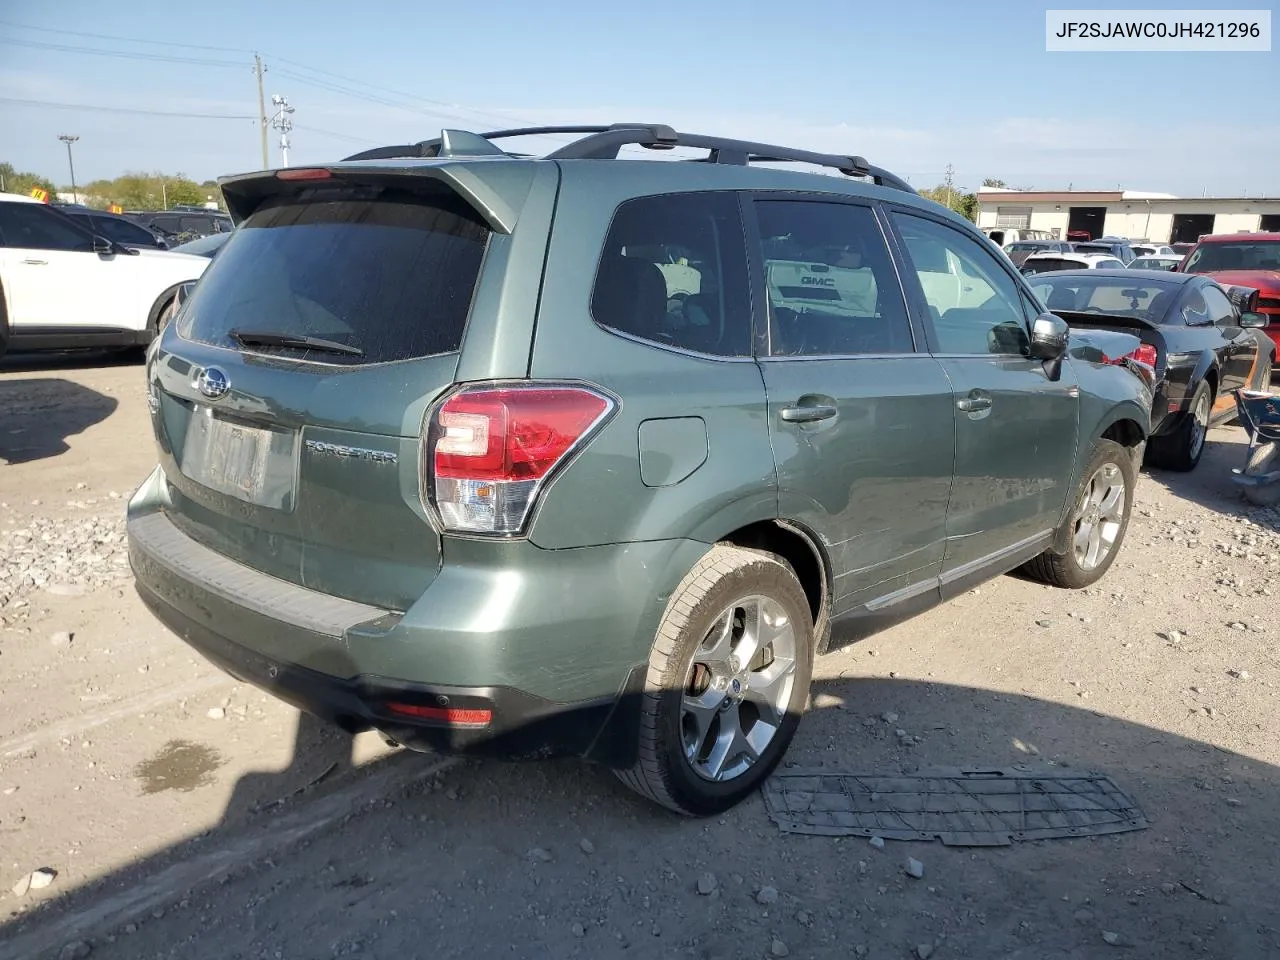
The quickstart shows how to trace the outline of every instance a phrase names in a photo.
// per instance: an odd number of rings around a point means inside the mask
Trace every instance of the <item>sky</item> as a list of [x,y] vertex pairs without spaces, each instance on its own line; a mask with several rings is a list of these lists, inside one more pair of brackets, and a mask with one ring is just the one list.
[[[660,122],[685,130],[864,156],[922,188],[940,184],[950,166],[956,187],[974,191],[989,176],[1026,189],[1143,189],[1189,196],[1280,196],[1280,42],[1268,53],[1046,53],[1044,5],[1017,0],[768,3],[649,0],[642,4],[492,0],[484,4],[221,0],[216,5],[135,0],[124,4],[49,0],[36,6],[0,1],[0,159],[69,184],[66,149],[57,136],[73,133],[76,180],[81,183],[134,170],[161,170],[202,180],[261,167],[253,54],[263,56],[266,95],[283,94],[294,108],[291,165],[338,159],[366,147],[427,139],[446,126],[481,131],[524,124]],[[1196,9],[1238,9],[1250,3],[1198,0]],[[271,132],[270,164],[282,165],[277,133]]]

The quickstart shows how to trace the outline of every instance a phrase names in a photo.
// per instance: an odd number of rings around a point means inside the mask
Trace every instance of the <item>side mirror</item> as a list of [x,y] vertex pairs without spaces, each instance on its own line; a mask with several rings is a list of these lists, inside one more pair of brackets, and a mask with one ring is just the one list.
[[1240,326],[1244,328],[1265,328],[1269,326],[1269,319],[1266,315],[1254,312],[1245,312],[1240,314],[1239,321]]
[[1046,313],[1036,317],[1031,325],[1030,354],[1031,359],[1051,362],[1060,360],[1066,352],[1069,338],[1069,328],[1067,322],[1054,314]]
[[99,235],[93,236],[93,250],[96,254],[103,255],[109,255],[117,252],[116,246],[108,239]]

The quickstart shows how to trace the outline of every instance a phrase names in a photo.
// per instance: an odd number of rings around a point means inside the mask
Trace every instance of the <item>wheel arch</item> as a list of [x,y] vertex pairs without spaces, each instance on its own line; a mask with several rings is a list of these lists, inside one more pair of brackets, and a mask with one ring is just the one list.
[[193,281],[184,281],[174,284],[164,290],[153,303],[148,315],[146,330],[150,338],[154,338],[158,332],[158,323],[159,317],[164,308],[175,298],[183,285]]
[[832,586],[832,572],[830,562],[817,537],[800,523],[780,518],[772,518],[743,526],[719,538],[719,542],[728,543],[741,547],[766,551],[775,554],[788,563],[797,577],[808,599],[814,626],[815,653],[823,653],[829,639]]

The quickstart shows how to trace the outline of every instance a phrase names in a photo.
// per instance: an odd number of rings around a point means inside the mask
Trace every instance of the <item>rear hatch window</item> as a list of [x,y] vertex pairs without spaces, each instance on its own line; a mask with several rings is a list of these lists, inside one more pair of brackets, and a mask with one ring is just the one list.
[[368,195],[340,196],[330,199],[286,197],[257,210],[240,225],[203,277],[180,320],[178,332],[186,339],[247,352],[266,353],[325,363],[356,365],[415,359],[459,350],[489,231],[470,208],[452,196],[380,190]]

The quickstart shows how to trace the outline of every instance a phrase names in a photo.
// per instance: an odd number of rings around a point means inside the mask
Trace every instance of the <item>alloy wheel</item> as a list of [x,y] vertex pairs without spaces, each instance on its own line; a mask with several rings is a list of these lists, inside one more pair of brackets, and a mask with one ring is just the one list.
[[704,780],[723,782],[740,777],[760,759],[782,725],[793,691],[796,668],[796,632],[784,607],[777,601],[764,595],[752,595],[733,602],[720,614],[694,653],[683,689],[680,721],[684,756],[693,771]]
[[1122,470],[1115,463],[1104,463],[1091,477],[1086,487],[1077,511],[1073,541],[1073,549],[1076,562],[1083,571],[1091,571],[1104,562],[1113,550],[1122,526],[1126,499],[1126,482]]

